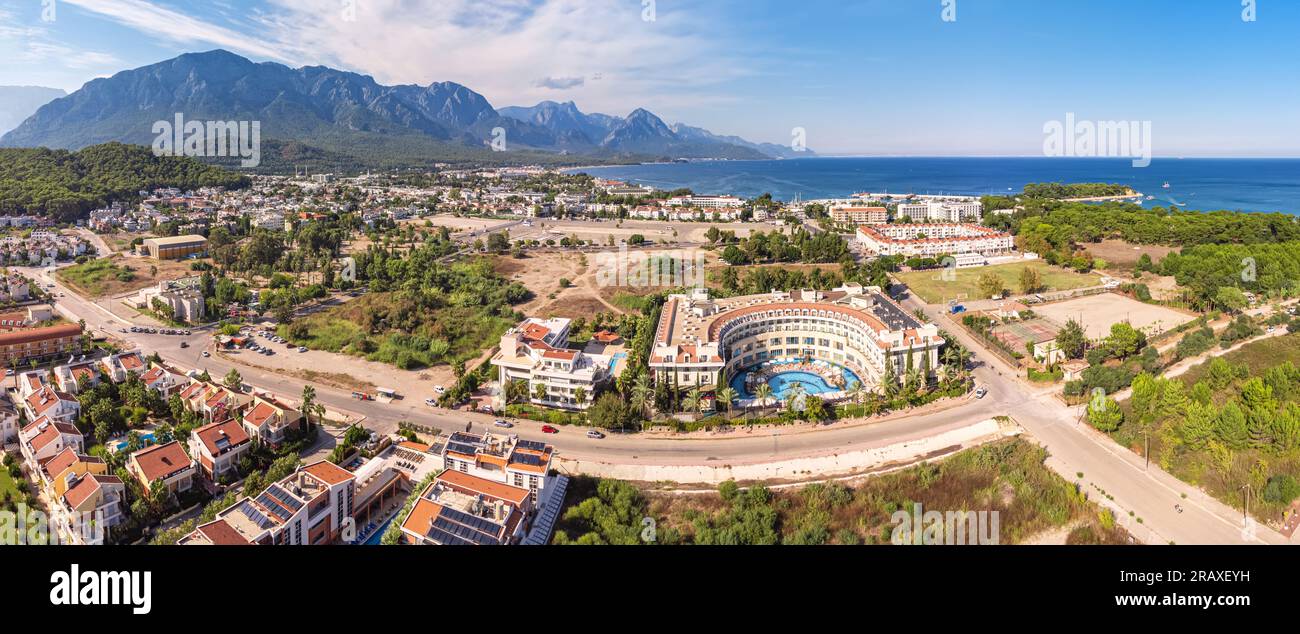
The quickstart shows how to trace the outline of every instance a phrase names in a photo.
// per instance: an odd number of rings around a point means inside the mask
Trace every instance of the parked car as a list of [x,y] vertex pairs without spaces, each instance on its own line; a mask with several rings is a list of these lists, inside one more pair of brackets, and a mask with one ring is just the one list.
[[202,354],[202,356],[206,358],[211,356],[210,352],[206,351],[205,350]]
[[433,388],[435,392],[435,393],[440,394],[440,395],[445,393],[446,391],[445,387],[440,385],[438,385]]
[[986,387],[979,387],[975,392],[975,397],[978,399],[983,399],[987,395],[988,391]]
[[605,434],[595,430],[590,430],[586,432],[586,436],[591,439],[601,439],[605,438]]
[[511,428],[515,425],[503,419],[499,419],[493,422],[494,426],[501,428]]
[[423,402],[428,406],[432,407],[436,406],[436,401],[432,398],[428,398]]
[[308,351],[309,350],[305,347],[300,346],[296,350],[300,353],[304,353]]
[[560,431],[558,429],[550,425],[544,425],[542,428],[543,433],[550,434],[556,434]]

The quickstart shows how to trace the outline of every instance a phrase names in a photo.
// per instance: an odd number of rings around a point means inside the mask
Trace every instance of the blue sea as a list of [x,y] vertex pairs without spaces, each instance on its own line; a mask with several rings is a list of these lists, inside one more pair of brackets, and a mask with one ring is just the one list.
[[1006,194],[1021,191],[1026,184],[1049,182],[1073,183],[1090,182],[1121,183],[1156,198],[1142,204],[1191,210],[1278,211],[1300,215],[1300,159],[1199,159],[1155,158],[1147,168],[1133,168],[1131,159],[1018,157],[980,158],[871,157],[867,158],[817,158],[759,161],[712,161],[585,168],[580,171],[599,177],[628,181],[664,189],[689,188],[698,194],[733,194],[749,198],[768,193],[780,200],[845,197],[858,192],[971,195]]

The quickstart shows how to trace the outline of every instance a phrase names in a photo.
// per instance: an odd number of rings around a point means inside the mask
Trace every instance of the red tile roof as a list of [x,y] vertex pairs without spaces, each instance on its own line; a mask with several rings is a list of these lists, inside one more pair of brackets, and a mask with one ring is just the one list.
[[115,476],[91,474],[83,477],[63,495],[63,499],[71,509],[77,509],[95,493],[100,490],[102,485],[111,484],[121,485],[122,481]]
[[179,441],[172,442],[141,450],[132,455],[132,459],[137,465],[139,470],[149,482],[169,477],[182,470],[190,467],[192,463],[189,457],[185,452]]
[[303,471],[321,480],[331,486],[355,479],[352,473],[328,461],[320,461],[303,467]]
[[250,545],[250,542],[224,519],[220,519],[198,527],[197,531],[203,535],[214,545],[222,546],[227,545]]
[[224,437],[228,440],[229,446],[237,446],[249,442],[250,438],[247,433],[240,424],[232,420],[228,420],[223,422],[211,424],[194,431],[209,453],[213,456],[221,455],[221,448],[217,446],[217,442]]
[[0,346],[18,345],[39,342],[56,339],[78,337],[82,332],[81,326],[76,324],[65,324],[50,327],[29,329],[0,333]]

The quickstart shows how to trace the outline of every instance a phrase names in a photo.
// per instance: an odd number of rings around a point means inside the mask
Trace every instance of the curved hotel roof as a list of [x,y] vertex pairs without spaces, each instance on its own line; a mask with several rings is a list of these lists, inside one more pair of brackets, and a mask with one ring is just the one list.
[[[924,325],[876,288],[866,288],[856,285],[848,285],[831,291],[806,290],[763,294],[711,300],[702,291],[693,296],[674,296],[665,304],[656,332],[656,351],[651,363],[673,363],[679,361],[679,355],[688,355],[693,363],[722,362],[722,352],[717,350],[727,326],[749,316],[780,311],[772,316],[825,316],[832,314],[858,321],[875,335],[872,340],[883,348],[891,347],[884,339],[892,333],[898,333],[897,342],[905,346],[914,345],[927,336],[931,344],[942,344],[935,327]],[[663,349],[672,347],[673,353],[669,354]]]

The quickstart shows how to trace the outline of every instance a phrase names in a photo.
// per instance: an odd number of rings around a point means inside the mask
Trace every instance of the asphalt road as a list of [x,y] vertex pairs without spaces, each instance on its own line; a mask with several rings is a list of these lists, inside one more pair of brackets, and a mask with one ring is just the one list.
[[[938,412],[889,419],[874,424],[834,425],[805,433],[775,433],[758,430],[691,438],[612,434],[602,440],[587,439],[580,429],[564,428],[557,434],[542,434],[538,423],[518,420],[512,432],[528,439],[549,441],[562,455],[610,463],[671,464],[756,463],[778,456],[784,458],[834,454],[859,445],[931,435],[947,429],[999,415],[1011,416],[1050,451],[1049,465],[1069,481],[1078,480],[1076,473],[1083,473],[1082,484],[1095,500],[1109,495],[1125,516],[1130,512],[1127,527],[1146,543],[1210,544],[1287,543],[1281,534],[1260,526],[1251,537],[1243,531],[1240,513],[1165,473],[1081,423],[1082,408],[1069,408],[1051,396],[1048,389],[1035,389],[1013,378],[1011,369],[987,353],[939,310],[908,299],[903,302],[908,309],[920,308],[974,353],[976,382],[990,390],[986,398]],[[203,359],[202,352],[210,347],[212,331],[199,329],[189,337],[119,333],[128,323],[63,288],[44,269],[27,269],[23,272],[44,284],[55,283],[61,308],[89,325],[134,342],[145,352],[155,351],[166,360],[181,367],[205,369],[217,379],[235,367],[247,384],[296,400],[307,382],[242,366],[214,356]],[[364,415],[366,427],[382,432],[393,431],[399,421],[406,420],[448,431],[490,428],[493,416],[429,408],[417,394],[390,404],[353,399],[348,391],[317,384],[318,401],[330,407]],[[182,340],[189,341],[189,348],[179,347]]]

